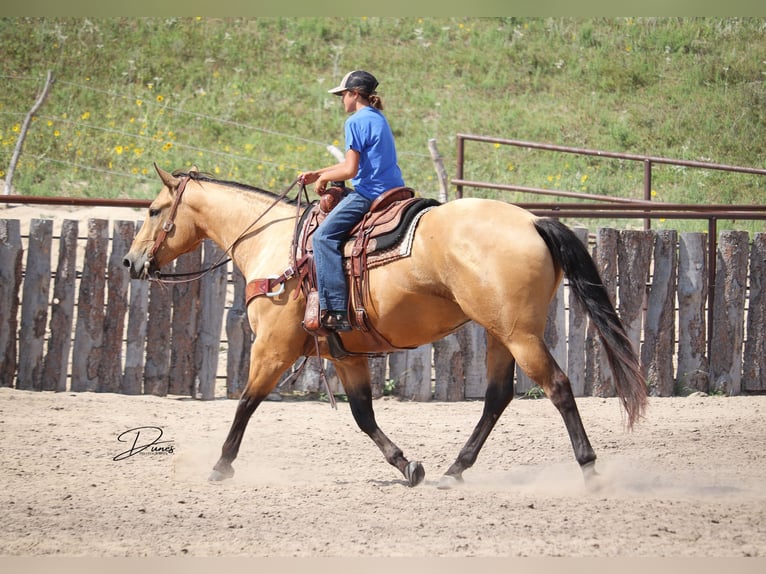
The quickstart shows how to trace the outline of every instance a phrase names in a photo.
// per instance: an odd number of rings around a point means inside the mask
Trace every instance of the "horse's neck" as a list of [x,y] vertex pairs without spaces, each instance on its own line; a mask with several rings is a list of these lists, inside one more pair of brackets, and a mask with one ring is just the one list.
[[198,213],[200,228],[204,236],[212,240],[223,250],[231,249],[230,253],[235,263],[246,277],[255,269],[265,266],[270,269],[279,263],[286,264],[289,256],[290,235],[294,226],[297,208],[281,201],[276,197],[217,184],[212,184],[213,188],[203,190],[196,195],[194,203]]

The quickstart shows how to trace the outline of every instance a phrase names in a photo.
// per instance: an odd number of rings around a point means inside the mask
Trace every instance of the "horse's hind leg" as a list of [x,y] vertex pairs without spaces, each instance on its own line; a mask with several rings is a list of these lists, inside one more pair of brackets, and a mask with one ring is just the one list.
[[482,447],[490,434],[499,418],[512,399],[514,390],[513,384],[515,361],[513,357],[503,345],[493,337],[488,335],[487,361],[488,383],[482,415],[472,434],[461,450],[456,460],[442,477],[437,487],[441,489],[448,489],[458,482],[462,482],[462,473],[474,464]]
[[514,343],[511,347],[521,367],[531,379],[541,387],[562,416],[574,450],[575,457],[581,468],[587,481],[595,475],[594,466],[596,455],[590,443],[581,420],[569,379],[553,358],[540,337],[530,336],[523,339],[521,343]]
[[382,452],[389,463],[397,468],[407,480],[409,486],[413,487],[422,482],[425,472],[420,462],[410,462],[405,458],[401,449],[386,436],[377,425],[372,404],[372,393],[370,383],[370,373],[367,359],[363,357],[350,357],[335,363],[336,370],[342,382],[348,398],[352,414],[360,429],[372,439]]

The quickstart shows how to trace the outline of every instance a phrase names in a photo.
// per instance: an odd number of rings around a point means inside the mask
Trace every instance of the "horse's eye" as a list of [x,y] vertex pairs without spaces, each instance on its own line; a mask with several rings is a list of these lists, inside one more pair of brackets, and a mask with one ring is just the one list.
[[161,213],[161,209],[151,208],[149,210],[149,216],[152,217],[157,217]]

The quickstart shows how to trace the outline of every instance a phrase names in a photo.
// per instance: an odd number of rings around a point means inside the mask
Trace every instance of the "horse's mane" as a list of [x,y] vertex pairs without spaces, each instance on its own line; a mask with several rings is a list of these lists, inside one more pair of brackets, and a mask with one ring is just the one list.
[[[186,171],[179,169],[171,173],[175,177],[182,177],[187,176],[191,179],[197,181],[213,183],[236,188],[245,191],[257,193],[266,195],[276,200],[281,194],[243,183],[234,181],[217,179],[208,173],[196,171]],[[285,202],[295,206],[296,200],[285,196],[280,199]]]

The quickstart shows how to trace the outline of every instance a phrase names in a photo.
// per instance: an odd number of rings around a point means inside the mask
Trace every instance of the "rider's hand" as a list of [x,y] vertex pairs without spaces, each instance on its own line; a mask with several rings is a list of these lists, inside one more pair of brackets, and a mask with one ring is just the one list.
[[320,174],[315,171],[310,171],[308,172],[304,172],[299,175],[298,178],[301,183],[305,185],[311,184],[315,182],[319,178]]

